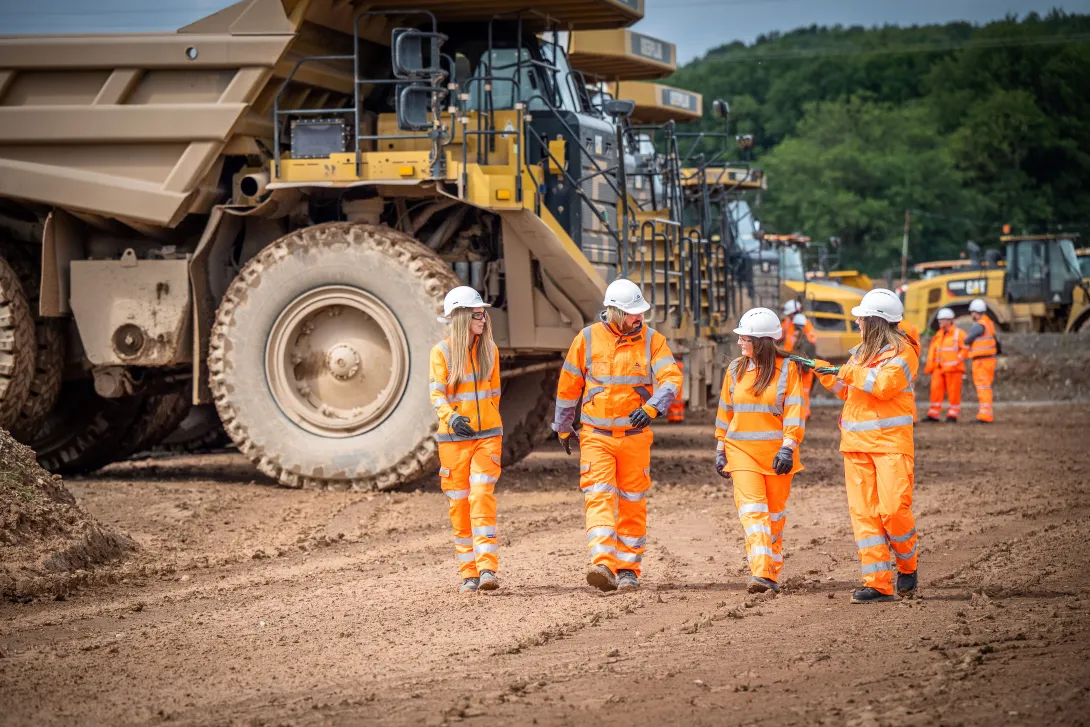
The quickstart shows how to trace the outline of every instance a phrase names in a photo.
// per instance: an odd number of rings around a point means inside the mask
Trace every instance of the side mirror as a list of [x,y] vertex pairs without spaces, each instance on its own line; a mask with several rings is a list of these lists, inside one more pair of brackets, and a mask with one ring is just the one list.
[[729,119],[729,104],[723,100],[717,99],[713,101],[712,108],[714,116],[725,121]]
[[[437,35],[410,28],[396,28],[392,31],[391,40],[392,67],[395,78],[415,78],[440,72]],[[425,46],[427,46],[429,53],[425,58]]]
[[614,118],[624,117],[625,118],[630,117],[635,108],[635,102],[630,100],[621,100],[614,99],[603,102],[602,106],[603,112],[607,115]]
[[430,115],[431,107],[431,96],[434,90],[430,85],[422,84],[398,84],[397,89],[397,98],[396,117],[399,130],[404,131],[428,131],[431,127]]

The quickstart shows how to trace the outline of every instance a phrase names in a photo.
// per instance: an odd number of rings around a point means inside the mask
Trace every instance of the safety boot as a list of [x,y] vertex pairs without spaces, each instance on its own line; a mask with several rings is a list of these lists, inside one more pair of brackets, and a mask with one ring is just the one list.
[[477,577],[472,577],[470,578],[464,578],[460,587],[459,588],[459,593],[475,593],[478,591],[480,579]]
[[766,578],[753,576],[749,579],[747,589],[750,594],[762,593],[771,590],[778,595],[780,588],[776,581]]
[[856,604],[867,604],[876,603],[895,602],[896,598],[892,595],[884,594],[874,588],[868,587],[864,587],[853,592],[851,598],[851,603]]
[[586,572],[586,579],[588,584],[604,592],[616,591],[618,582],[616,576],[607,566],[601,565],[594,565]]
[[618,570],[617,579],[617,586],[618,590],[635,590],[639,588],[639,582],[635,571],[627,569]]
[[955,423],[955,425],[958,421],[958,417],[954,416],[950,416],[948,414],[944,421],[947,423]]
[[482,570],[479,580],[479,589],[482,591],[488,591],[497,590],[499,587],[499,581],[494,571],[488,570]]
[[898,595],[905,597],[909,597],[915,594],[918,583],[917,570],[910,573],[898,573],[897,577],[896,588]]
[[941,423],[941,420],[936,417],[928,416],[922,419],[918,422],[922,424],[925,423]]

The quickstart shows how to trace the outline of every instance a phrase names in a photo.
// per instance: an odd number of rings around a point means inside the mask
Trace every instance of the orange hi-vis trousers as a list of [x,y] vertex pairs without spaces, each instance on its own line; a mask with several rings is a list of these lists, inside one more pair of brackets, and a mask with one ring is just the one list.
[[478,440],[439,443],[441,488],[449,500],[449,516],[453,529],[455,546],[461,578],[478,577],[482,570],[498,571],[498,547],[496,527],[497,506],[494,490],[501,473],[502,437],[496,436]]
[[914,484],[914,458],[906,454],[844,452],[846,489],[854,535],[861,562],[861,569],[864,585],[888,595],[894,594],[892,554],[896,561],[896,569],[902,573],[911,573],[917,570],[917,537],[914,517],[911,509]]
[[752,575],[779,582],[783,564],[783,532],[786,522],[786,505],[793,475],[768,475],[751,471],[731,471],[738,514],[744,530],[747,555]]
[[961,408],[962,372],[944,372],[937,370],[931,374],[930,393],[930,405],[926,416],[933,418],[939,418],[944,397],[948,398],[949,404],[947,416],[955,418],[959,418]]
[[996,357],[991,356],[987,357],[980,357],[971,359],[972,377],[976,390],[979,404],[977,419],[986,422],[994,422],[993,403],[993,384],[995,376],[996,362]]
[[622,431],[617,436],[601,433],[584,426],[580,434],[580,486],[584,494],[588,545],[592,564],[606,566],[615,573],[619,570],[632,570],[639,576],[646,542],[646,495],[650,485],[650,449],[653,438],[650,428],[625,437]]

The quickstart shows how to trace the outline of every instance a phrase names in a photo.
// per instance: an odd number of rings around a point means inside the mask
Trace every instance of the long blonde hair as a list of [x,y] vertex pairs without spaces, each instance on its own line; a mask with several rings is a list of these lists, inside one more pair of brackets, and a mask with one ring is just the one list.
[[619,308],[614,306],[607,306],[605,314],[605,322],[619,333],[625,333],[625,320],[628,314]]
[[877,316],[869,316],[864,319],[863,334],[863,340],[855,355],[856,360],[863,365],[869,365],[887,345],[891,347],[899,353],[904,347],[909,345],[909,337],[897,324],[889,322]]
[[495,361],[494,356],[495,346],[492,334],[490,318],[485,312],[484,331],[474,342],[470,328],[472,321],[472,310],[467,308],[458,308],[452,314],[450,341],[451,357],[447,384],[451,387],[456,387],[471,367],[470,350],[474,345],[480,369],[477,373],[477,382],[490,380]]

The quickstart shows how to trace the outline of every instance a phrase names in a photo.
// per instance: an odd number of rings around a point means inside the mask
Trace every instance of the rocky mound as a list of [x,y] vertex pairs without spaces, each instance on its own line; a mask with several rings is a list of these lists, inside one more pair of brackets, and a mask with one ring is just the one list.
[[52,475],[40,467],[32,450],[14,440],[7,431],[0,429],[0,599],[24,601],[40,597],[63,598],[71,588],[86,580],[94,567],[119,559],[136,547],[127,535],[115,533],[103,527],[77,505],[75,499],[57,476]]

